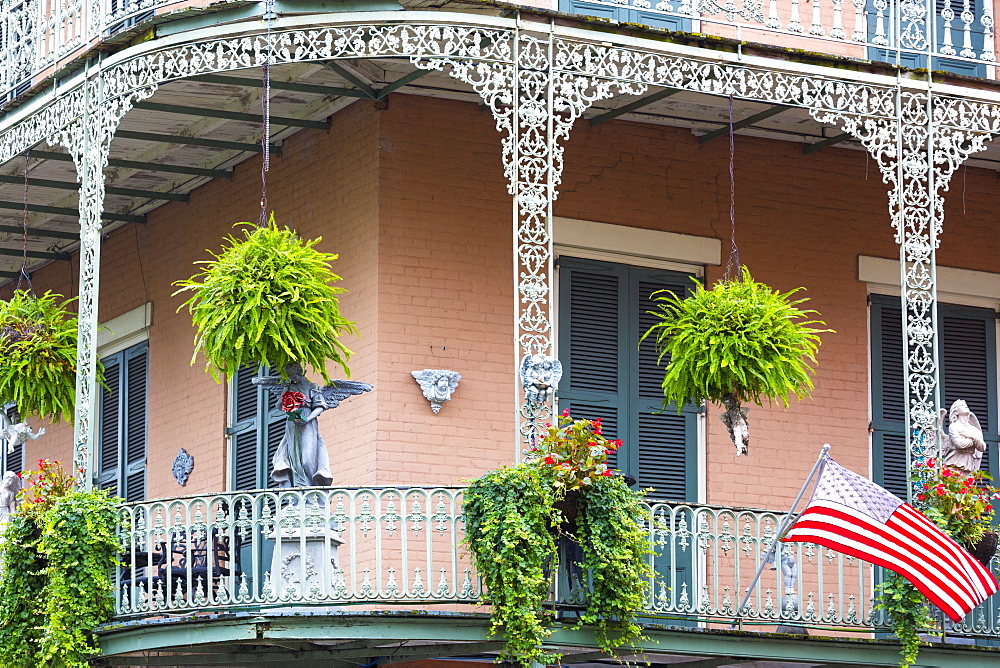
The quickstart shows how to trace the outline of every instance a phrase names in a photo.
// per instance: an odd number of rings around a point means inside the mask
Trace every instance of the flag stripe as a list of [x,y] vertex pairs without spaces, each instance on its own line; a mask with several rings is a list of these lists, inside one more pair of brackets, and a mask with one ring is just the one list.
[[[978,592],[985,593],[994,577],[960,545],[947,535],[942,541],[939,537],[935,546],[946,553],[942,558],[951,561],[965,573]],[[915,531],[919,531],[925,542],[934,541],[934,532],[941,532],[933,524],[917,511],[908,505],[903,505],[899,512],[899,521],[911,524]]]
[[877,555],[894,564],[896,568],[904,568],[916,572],[939,597],[948,597],[950,608],[974,607],[976,596],[967,585],[951,589],[949,572],[938,564],[904,548],[899,547],[898,542],[906,543],[908,538],[891,531],[886,531],[877,526],[861,525],[857,518],[835,511],[830,514],[826,508],[816,508],[796,525],[796,529],[821,531],[830,536],[840,535],[845,541],[850,541],[855,549],[863,551],[870,555]]
[[[985,591],[977,595],[965,582],[952,589],[953,582],[948,570],[937,563],[928,560],[918,553],[899,547],[898,542],[906,544],[908,539],[892,531],[881,530],[878,526],[860,525],[855,517],[834,511],[829,515],[826,508],[815,508],[809,512],[809,516],[797,523],[795,531],[800,528],[808,533],[807,539],[814,535],[824,535],[828,538],[839,536],[857,550],[873,556],[878,556],[891,563],[894,570],[906,569],[919,575],[928,590],[932,590],[938,598],[948,598],[948,607],[954,609],[973,608],[978,600],[985,598]],[[789,535],[793,540],[803,540],[798,537]]]
[[918,511],[877,485],[827,458],[809,504],[782,540],[788,542],[812,542],[876,564],[901,574],[954,621],[958,621],[1000,588],[995,577],[963,548]]

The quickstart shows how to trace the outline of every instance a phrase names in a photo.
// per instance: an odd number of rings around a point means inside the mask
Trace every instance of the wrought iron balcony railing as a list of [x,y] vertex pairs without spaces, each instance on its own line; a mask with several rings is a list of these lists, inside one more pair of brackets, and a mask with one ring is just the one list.
[[[771,0],[551,0],[554,9],[615,20],[728,37],[857,58],[885,61],[908,67],[942,69],[979,77],[994,77],[995,45],[992,1],[977,0]],[[0,0],[0,106],[21,93],[42,74],[56,69],[72,57],[84,52],[85,48],[166,11],[205,4],[203,0]]]
[[[372,608],[403,604],[410,608],[444,606],[453,611],[483,612],[484,592],[462,542],[464,531],[461,488],[317,488],[237,492],[126,504],[122,506],[124,554],[117,575],[116,621],[204,611],[350,606]],[[764,511],[650,501],[643,519],[655,556],[650,558],[656,572],[644,613],[666,624],[728,623],[736,614],[740,599],[771,543],[782,514]],[[777,563],[767,568],[743,615],[743,624],[767,630],[779,624],[869,634],[886,623],[871,607],[879,571],[871,565],[813,544],[787,544]],[[552,604],[571,610],[586,599],[585,575],[572,565],[555,578]],[[1000,632],[996,600],[989,600],[950,632],[982,637]],[[570,563],[574,547],[565,544],[561,552]]]

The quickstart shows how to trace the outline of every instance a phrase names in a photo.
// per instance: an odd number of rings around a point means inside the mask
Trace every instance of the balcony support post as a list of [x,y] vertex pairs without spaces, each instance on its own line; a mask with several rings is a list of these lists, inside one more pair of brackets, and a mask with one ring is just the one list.
[[97,381],[97,341],[101,234],[105,195],[104,169],[108,164],[111,141],[121,120],[135,103],[152,95],[155,85],[115,98],[105,100],[106,74],[88,62],[85,82],[77,91],[80,101],[80,115],[58,133],[53,142],[66,148],[74,162],[80,185],[79,205],[80,221],[80,253],[78,319],[77,376],[75,408],[73,472],[77,489],[85,490],[92,489],[94,477],[94,449],[97,442],[99,387]]
[[564,145],[576,120],[594,103],[620,95],[643,95],[649,87],[644,83],[607,79],[558,67],[554,58],[555,38],[552,24],[532,24],[531,32],[521,29],[509,33],[511,62],[472,63],[458,59],[432,56],[412,59],[418,68],[441,70],[473,87],[493,114],[502,137],[502,151],[505,173],[513,200],[514,348],[516,436],[514,460],[521,460],[522,450],[536,442],[540,425],[552,414],[554,398],[550,392],[542,401],[528,401],[517,371],[525,357],[537,354],[555,357],[553,334],[553,208],[562,174]]

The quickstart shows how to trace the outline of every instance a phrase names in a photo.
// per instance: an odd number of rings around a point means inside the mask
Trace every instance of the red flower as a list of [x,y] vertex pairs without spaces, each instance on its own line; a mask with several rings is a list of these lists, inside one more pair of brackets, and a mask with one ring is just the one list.
[[543,459],[546,464],[553,465],[557,462],[556,461],[552,456],[548,456]]
[[920,501],[924,501],[925,499],[925,495],[923,494],[919,494],[918,493],[917,498]]
[[605,470],[601,475],[604,477],[609,477],[613,475],[613,472],[610,470]]
[[564,410],[561,415],[565,417],[568,417],[570,413],[569,409],[564,409]]
[[946,491],[943,485],[936,485],[935,490],[939,496],[941,496],[945,495]]
[[926,466],[929,467],[933,467],[935,463],[935,459],[933,458],[929,458],[926,462]]
[[943,468],[941,475],[945,478],[949,478],[953,475],[949,469],[945,468],[944,470]]
[[300,392],[286,391],[281,396],[281,411],[288,413],[294,411],[305,405],[305,395]]
[[987,504],[985,507],[985,511],[992,511],[993,509],[992,505],[991,504]]

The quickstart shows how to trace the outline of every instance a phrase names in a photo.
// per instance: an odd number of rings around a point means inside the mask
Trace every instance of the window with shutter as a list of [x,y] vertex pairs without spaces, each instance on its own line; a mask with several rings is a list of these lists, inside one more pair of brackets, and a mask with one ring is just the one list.
[[559,259],[560,326],[559,357],[565,368],[559,391],[559,409],[569,409],[575,418],[601,418],[607,437],[623,439],[613,466],[637,479],[638,488],[653,488],[652,498],[691,502],[696,501],[697,407],[685,406],[679,414],[673,407],[662,411],[661,374],[654,342],[650,338],[638,346],[641,336],[655,319],[646,312],[655,309],[651,294],[665,288],[685,295],[693,284],[688,274],[564,257]]
[[[20,472],[24,470],[24,444],[14,447],[10,452],[6,441],[0,440],[0,476],[7,471]],[[20,416],[15,404],[9,403],[2,408],[7,418],[11,424],[16,424],[20,422]]]
[[272,487],[274,483],[270,479],[270,464],[284,433],[285,415],[278,410],[266,391],[252,383],[252,378],[268,375],[270,370],[265,367],[260,368],[244,367],[235,374],[231,382],[230,403],[231,426],[226,430],[231,437],[231,482],[233,490],[248,490]]
[[97,467],[97,487],[107,489],[129,501],[143,500],[146,496],[146,474],[148,379],[148,342],[144,341],[101,360],[105,370],[105,386],[101,392],[99,415]]
[[[996,316],[993,310],[949,304],[938,304],[938,344],[942,390],[942,406],[947,409],[956,399],[964,399],[980,421],[987,447],[982,466],[997,478],[998,464],[990,454],[996,449],[998,438],[996,347]],[[901,306],[898,298],[873,295],[871,299],[871,325],[873,428],[873,470],[875,482],[897,495],[906,498],[907,488],[907,465],[905,432],[904,361]]]

